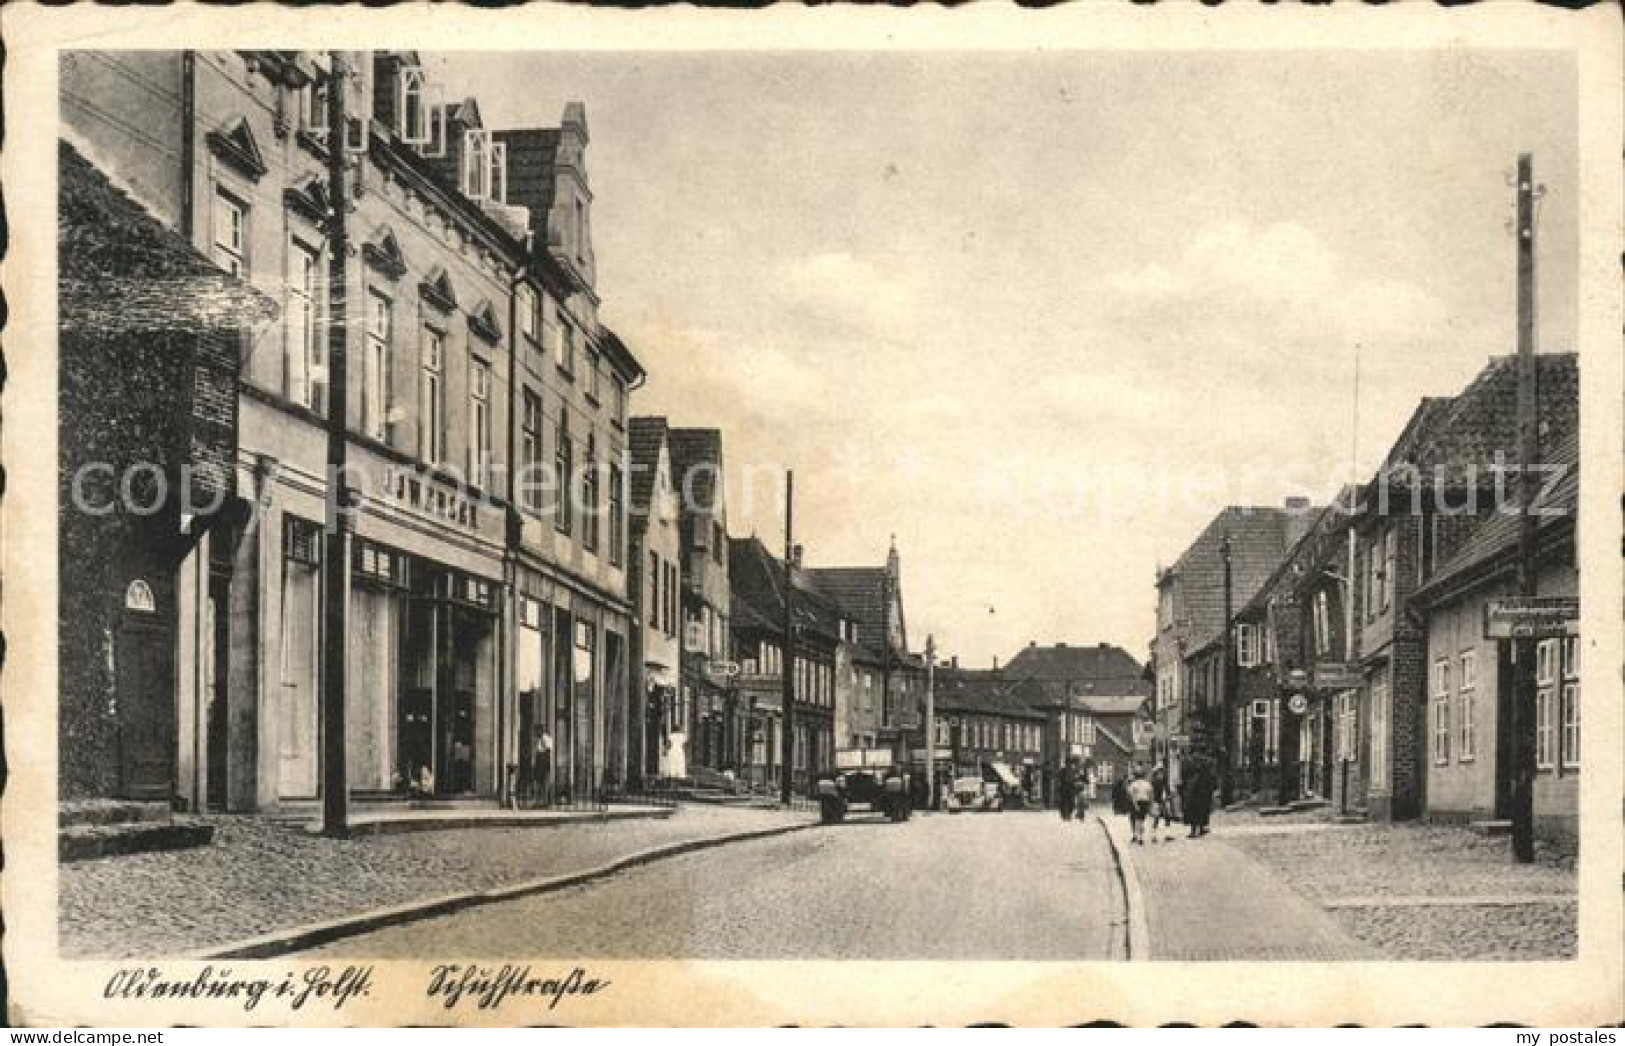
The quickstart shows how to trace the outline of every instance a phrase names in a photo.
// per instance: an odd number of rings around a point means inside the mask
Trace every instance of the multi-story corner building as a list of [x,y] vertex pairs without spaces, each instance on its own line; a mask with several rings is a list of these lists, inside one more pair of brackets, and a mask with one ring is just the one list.
[[892,748],[896,758],[896,715],[888,716],[888,705],[904,706],[911,700],[920,680],[909,655],[900,576],[900,557],[893,541],[883,567],[811,567],[807,572],[819,590],[837,605],[849,621],[842,645],[842,671],[837,692],[836,747],[840,749]]
[[741,703],[735,678],[727,673],[732,652],[730,562],[722,437],[718,430],[705,428],[671,428],[667,434],[681,519],[681,563],[670,582],[681,587],[680,606],[683,644],[677,729],[687,737],[687,766],[738,773],[746,765],[749,734],[747,708]]
[[[785,672],[790,673],[793,699],[791,714],[794,789],[804,795],[814,775],[835,766],[835,687],[838,658],[848,621],[793,558],[789,567],[771,555],[758,538],[729,539],[733,644],[741,671],[735,682],[749,720],[753,749],[744,773],[754,783],[775,784],[782,769],[783,687]],[[786,593],[791,594],[793,618],[791,642],[786,642],[784,623]]]
[[658,778],[681,779],[687,775],[687,744],[678,696],[681,648],[680,586],[672,581],[681,570],[680,500],[673,482],[667,423],[664,417],[633,417],[630,422],[630,492],[629,575],[637,624],[632,633],[632,684],[629,695],[628,783],[635,786]]
[[[1348,716],[1364,726],[1364,741],[1345,753],[1355,764],[1371,815],[1382,819],[1418,817],[1426,808],[1432,736],[1448,736],[1453,704],[1460,715],[1474,716],[1478,702],[1442,702],[1436,697],[1465,671],[1477,693],[1477,655],[1469,655],[1467,665],[1441,668],[1428,661],[1429,639],[1424,618],[1408,605],[1411,598],[1485,521],[1512,511],[1506,503],[1511,465],[1517,461],[1516,370],[1514,357],[1493,358],[1468,387],[1455,397],[1423,400],[1364,490],[1350,522],[1355,535],[1354,579],[1355,651],[1363,683]],[[1578,358],[1570,352],[1537,356],[1540,445],[1545,459],[1578,430]],[[1469,731],[1468,750],[1477,753]]]
[[[616,758],[614,709],[623,708],[629,605],[625,586],[624,435],[627,390],[642,376],[635,358],[596,321],[584,170],[585,120],[573,105],[559,129],[504,136],[484,128],[473,100],[443,106],[412,52],[68,52],[62,63],[63,132],[218,266],[281,304],[281,320],[243,346],[231,510],[206,533],[180,579],[175,800],[184,805],[267,811],[316,800],[322,788],[319,597],[326,501],[334,301],[345,302],[347,488],[357,495],[347,518],[347,783],[353,794],[498,797],[539,764],[560,793],[593,790]],[[351,158],[337,199],[327,169],[332,148]],[[328,127],[332,91],[343,91],[346,124]],[[339,214],[352,250],[332,257]]]
[[1182,762],[1193,751],[1210,757],[1222,779],[1230,765],[1235,743],[1227,723],[1235,713],[1224,707],[1226,611],[1224,589],[1226,543],[1230,560],[1230,614],[1241,611],[1267,580],[1305,527],[1311,509],[1307,499],[1292,497],[1283,508],[1232,506],[1221,511],[1171,567],[1157,571],[1158,629],[1153,645],[1152,675],[1156,682],[1157,752],[1178,781]]

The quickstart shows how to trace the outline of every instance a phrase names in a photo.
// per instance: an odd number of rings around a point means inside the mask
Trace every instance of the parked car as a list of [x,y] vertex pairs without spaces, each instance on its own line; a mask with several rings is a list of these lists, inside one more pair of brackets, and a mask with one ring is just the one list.
[[866,811],[882,813],[893,822],[907,821],[911,815],[912,805],[909,796],[909,775],[892,770],[856,769],[836,772],[819,778],[814,789],[819,802],[822,822],[828,824],[840,823],[854,807],[863,807]]
[[998,782],[984,780],[980,774],[955,777],[949,787],[948,795],[944,797],[943,807],[951,813],[966,811],[999,811],[1003,809],[1003,799]]

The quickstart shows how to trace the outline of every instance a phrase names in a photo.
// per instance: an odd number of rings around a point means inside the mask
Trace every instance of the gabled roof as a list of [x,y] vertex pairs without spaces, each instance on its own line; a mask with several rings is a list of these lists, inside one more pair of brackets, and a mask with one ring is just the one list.
[[652,494],[656,483],[660,453],[666,442],[667,420],[661,416],[635,416],[628,419],[628,454],[630,470],[630,488],[631,524],[639,530],[646,528]]
[[1112,644],[1074,645],[1064,643],[1042,646],[1033,643],[1019,652],[1007,662],[1004,670],[1010,677],[1080,687],[1087,683],[1094,692],[1133,695],[1150,693],[1149,684],[1144,680],[1142,664],[1125,650]]
[[934,701],[938,712],[966,712],[1035,720],[1045,719],[1044,713],[1026,700],[1026,692],[1018,681],[1010,679],[1001,671],[944,668],[937,671],[934,681]]
[[222,270],[114,185],[106,175],[65,141],[59,145],[58,236],[59,330],[98,333],[245,329],[275,317],[280,312],[275,301]]
[[1183,625],[1188,651],[1199,650],[1221,636],[1224,624],[1224,569],[1221,548],[1225,535],[1229,535],[1231,551],[1231,612],[1242,609],[1269,579],[1286,554],[1288,538],[1295,536],[1299,518],[1287,510],[1270,506],[1228,506],[1215,517],[1163,577],[1178,583],[1175,611],[1176,625]]
[[827,567],[823,568],[809,568],[806,572],[818,590],[835,603],[858,625],[858,655],[878,660],[884,659],[888,623],[887,599],[887,577],[885,567]]
[[[749,538],[730,538],[728,542],[732,624],[735,629],[753,628],[782,636],[786,577],[783,563],[771,555],[761,541],[754,536]],[[811,584],[803,572],[798,572],[793,603],[796,625],[814,635],[831,642],[839,641],[841,611]]]

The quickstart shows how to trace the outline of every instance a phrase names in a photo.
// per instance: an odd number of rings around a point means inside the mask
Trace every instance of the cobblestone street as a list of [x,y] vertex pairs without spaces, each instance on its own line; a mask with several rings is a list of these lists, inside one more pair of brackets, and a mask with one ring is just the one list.
[[1577,944],[1577,886],[1572,857],[1542,846],[1533,865],[1515,865],[1511,859],[1509,839],[1483,837],[1464,827],[1407,823],[1342,826],[1271,826],[1271,820],[1244,813],[1216,817],[1213,837],[1247,854],[1329,913],[1347,931],[1388,958],[1424,960],[1514,960],[1570,958]]
[[219,817],[214,843],[199,849],[145,854],[65,864],[60,872],[59,933],[61,954],[76,958],[177,955],[299,925],[420,899],[584,870],[649,847],[814,820],[814,814],[691,805],[667,819],[642,819],[541,828],[476,828],[334,840],[255,818]]

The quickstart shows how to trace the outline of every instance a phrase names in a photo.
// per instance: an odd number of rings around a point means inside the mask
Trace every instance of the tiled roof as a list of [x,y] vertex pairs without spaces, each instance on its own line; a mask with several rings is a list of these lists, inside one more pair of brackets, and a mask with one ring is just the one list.
[[115,186],[106,175],[69,144],[59,142],[58,245],[59,330],[81,329],[101,334],[152,331],[197,331],[247,328],[274,318],[279,311],[275,301],[219,268]]
[[972,712],[1016,718],[1039,720],[1044,719],[1044,713],[1027,702],[1023,689],[1001,672],[945,668],[937,671],[934,681],[934,701],[938,712]]
[[[1429,594],[1440,592],[1478,569],[1504,557],[1510,558],[1517,550],[1521,528],[1519,515],[1516,511],[1490,512],[1474,529],[1454,555],[1436,570],[1415,596],[1425,603]],[[1579,482],[1578,432],[1571,432],[1563,443],[1553,448],[1547,459],[1549,464],[1567,466],[1537,506],[1543,514],[1537,520],[1537,534],[1548,534],[1565,524],[1572,525],[1577,514]]]
[[842,609],[857,624],[860,655],[878,660],[884,658],[887,627],[896,624],[887,620],[886,599],[886,571],[884,567],[829,567],[811,568],[806,571],[815,586]]
[[1228,532],[1231,546],[1231,611],[1241,610],[1274,573],[1287,551],[1287,540],[1297,532],[1291,513],[1284,509],[1271,507],[1230,506],[1221,511],[1184,553],[1168,573],[1177,579],[1177,594],[1174,614],[1177,623],[1184,625],[1188,651],[1198,651],[1222,635],[1224,619],[1224,568],[1220,546]]
[[1083,645],[1057,644],[1042,647],[1034,643],[1023,649],[1007,662],[1005,670],[1010,677],[1040,681],[1071,684],[1091,683],[1098,693],[1142,694],[1150,692],[1150,686],[1143,677],[1143,665],[1122,648],[1109,644]]
[[[1451,481],[1486,481],[1486,469],[1499,459],[1510,463],[1516,460],[1518,448],[1517,403],[1517,361],[1515,356],[1494,356],[1463,392],[1452,398],[1424,400],[1412,422],[1391,451],[1386,465],[1415,464],[1427,482],[1440,475]],[[1579,374],[1577,353],[1537,353],[1536,358],[1540,450],[1548,457],[1577,430]]]
[[659,416],[635,416],[628,419],[628,452],[631,471],[630,484],[630,500],[633,525],[641,529],[646,524],[659,461],[661,447],[666,443],[667,419]]

